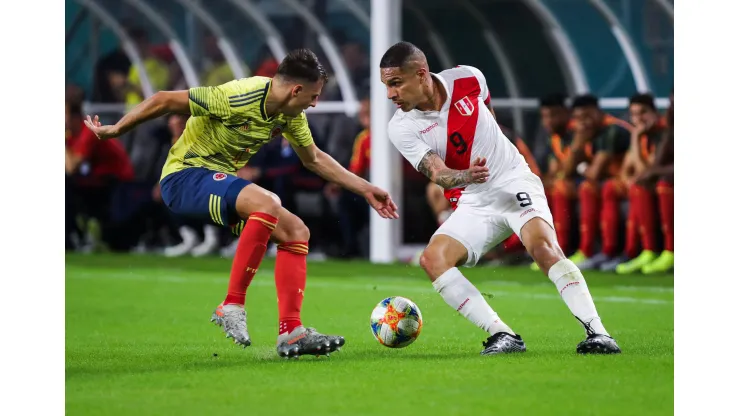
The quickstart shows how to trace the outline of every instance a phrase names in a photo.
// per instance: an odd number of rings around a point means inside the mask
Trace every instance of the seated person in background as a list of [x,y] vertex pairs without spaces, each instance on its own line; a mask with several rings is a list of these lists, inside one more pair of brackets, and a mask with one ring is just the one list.
[[566,96],[559,94],[553,94],[540,99],[540,113],[542,126],[548,135],[547,146],[547,168],[541,177],[552,213],[559,244],[566,254],[569,249],[572,202],[575,198],[575,171],[565,171],[565,164],[570,154],[573,137],[574,122],[570,118],[571,114],[565,103]]
[[629,147],[632,127],[629,123],[604,113],[599,107],[597,98],[591,94],[575,98],[572,108],[575,125],[575,134],[571,153],[565,163],[565,172],[572,172],[577,169],[583,176],[583,180],[578,187],[578,195],[580,207],[580,248],[570,259],[582,270],[594,269],[610,259],[603,253],[594,254],[599,228],[599,208],[601,196],[601,183],[618,176],[621,170],[623,158]]
[[[645,197],[639,187],[634,186],[635,179],[643,173],[654,157],[656,146],[665,133],[666,125],[656,109],[653,96],[649,94],[635,94],[630,100],[629,110],[630,120],[634,127],[632,131],[629,150],[625,156],[620,175],[605,182],[602,187],[602,204],[600,218],[602,241],[602,256],[612,259],[601,264],[601,271],[614,271],[618,265],[637,256],[641,234],[644,251],[641,259],[648,262],[655,258],[656,246],[657,241],[653,232],[652,236],[638,225],[638,217]],[[624,254],[620,255],[618,244],[622,224],[619,205],[629,196],[629,210],[627,215]]]
[[[624,274],[640,271],[646,274],[662,273],[670,271],[673,267],[674,263],[673,245],[674,241],[673,224],[673,130],[673,93],[670,95],[670,105],[667,112],[666,128],[661,137],[652,156],[646,163],[645,169],[638,175],[630,190],[632,204],[632,194],[636,194],[637,210],[636,221],[642,237],[643,252],[631,261],[619,265],[616,269],[617,273]],[[657,257],[656,230],[656,216],[655,197],[656,193],[658,201],[658,210],[663,238],[663,252]]]
[[85,127],[80,102],[76,100],[67,100],[65,107],[65,116],[66,138],[65,144],[66,196],[66,222],[67,248],[72,248],[71,239],[77,238],[80,244],[82,237],[77,226],[78,215],[94,218],[99,222],[102,240],[108,244],[115,243],[116,235],[110,232],[110,200],[119,183],[134,180],[134,170],[125,150],[118,140],[114,139],[107,141],[98,140],[94,133]]

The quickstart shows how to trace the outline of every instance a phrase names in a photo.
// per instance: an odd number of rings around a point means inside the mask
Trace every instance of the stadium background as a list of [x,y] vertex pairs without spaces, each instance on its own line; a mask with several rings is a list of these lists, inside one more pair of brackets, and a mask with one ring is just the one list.
[[[273,258],[265,259],[246,294],[252,347],[240,349],[207,321],[227,286],[232,236],[199,224],[175,223],[157,199],[156,184],[178,120],[161,118],[119,139],[135,177],[82,201],[67,188],[65,212],[82,234],[67,242],[64,285],[65,405],[66,414],[132,415],[251,413],[259,415],[330,414],[492,414],[514,410],[522,415],[673,415],[674,387],[674,275],[615,274],[589,270],[585,274],[600,315],[624,352],[619,356],[581,357],[574,350],[585,334],[547,277],[526,267],[479,267],[463,270],[495,310],[526,339],[528,352],[522,356],[480,357],[480,342],[486,336],[445,303],[419,267],[334,260],[360,256],[384,263],[388,257],[373,258],[368,236],[374,234],[380,247],[404,260],[423,246],[438,224],[425,200],[426,179],[411,170],[394,149],[387,149],[404,168],[391,181],[402,184],[402,220],[384,224],[401,231],[398,247],[385,230],[359,225],[369,214],[363,202],[339,199],[320,179],[302,169],[291,150],[275,139],[249,166],[260,169],[258,183],[281,195],[281,200],[307,222],[313,235],[302,321],[324,332],[346,336],[347,346],[329,358],[307,356],[298,361],[282,361],[274,351],[278,317]],[[662,113],[673,85],[673,1],[664,0],[372,0],[66,0],[66,100],[84,102],[84,110],[112,122],[142,97],[124,88],[131,83],[149,91],[223,82],[238,74],[271,73],[282,51],[302,46],[314,49],[333,77],[309,119],[317,143],[347,166],[360,126],[358,101],[379,86],[371,39],[393,30],[390,18],[379,32],[369,15],[372,4],[394,4],[400,11],[401,37],[425,49],[433,72],[458,64],[476,65],[485,74],[500,123],[515,129],[539,158],[547,139],[540,126],[538,98],[557,91],[572,97],[587,90],[598,95],[605,110],[626,120],[627,99],[637,91],[653,91]],[[371,310],[382,298],[394,295],[408,296],[424,311],[424,332],[414,344],[401,350],[382,347],[368,330]],[[28,360],[53,356],[46,341],[22,336],[43,348],[34,355],[10,342],[13,360],[32,378],[25,390],[37,393],[39,382],[53,379],[44,365],[41,376],[28,372]],[[727,354],[704,354],[696,367],[727,368]],[[17,310],[29,310],[44,291],[38,280],[19,274],[31,287],[31,305],[19,305]],[[128,81],[139,58],[148,69],[149,83]],[[708,321],[703,318],[684,331],[691,346]],[[84,181],[90,167],[85,164],[68,180]],[[691,313],[675,321],[686,325],[695,314],[696,298],[690,298]],[[381,99],[372,105],[374,116],[391,107]],[[696,278],[689,278],[684,295],[698,293]],[[712,261],[692,274],[706,280]],[[375,158],[383,172],[390,171],[391,159]],[[372,152],[388,141],[378,134]],[[690,393],[675,397],[702,397],[693,385]],[[51,399],[24,401],[22,409]],[[715,377],[691,377],[705,385]],[[703,181],[702,189],[722,182]],[[710,290],[713,305],[721,304]],[[191,247],[181,246],[184,235]],[[716,366],[705,365],[714,356]]]
[[[105,121],[114,121],[138,99],[120,91],[125,82],[142,87],[144,97],[153,91],[224,82],[238,75],[271,74],[284,51],[303,46],[315,51],[332,75],[332,82],[325,89],[319,106],[308,115],[317,143],[345,165],[349,165],[355,138],[362,129],[357,119],[358,100],[369,95],[371,83],[376,83],[376,64],[370,61],[370,0],[197,1],[193,0],[66,0],[66,71],[68,100],[84,96],[84,111],[102,115]],[[506,0],[450,2],[435,0],[402,1],[401,37],[426,50],[432,72],[459,64],[476,65],[486,76],[500,123],[515,129],[543,165],[546,139],[540,126],[537,98],[558,91],[570,96],[589,91],[601,98],[603,109],[626,120],[627,98],[637,91],[654,93],[659,107],[664,110],[673,82],[673,3],[666,0]],[[73,250],[92,252],[106,250],[162,253],[167,246],[171,255],[189,255],[191,250],[171,250],[183,241],[182,223],[173,222],[149,197],[159,175],[162,158],[172,138],[164,118],[120,138],[134,167],[135,180],[114,191],[107,219],[86,221],[83,214],[74,219],[83,232],[70,243]],[[276,140],[250,165],[261,168],[257,182],[279,194],[288,207],[298,213],[311,228],[313,258],[368,256],[370,231],[363,205],[344,200],[315,176],[302,169],[293,154]],[[438,225],[425,200],[426,180],[403,163],[402,217],[401,246],[397,252],[401,259],[409,258],[429,237]],[[229,255],[230,235],[196,224],[185,224],[194,234],[187,236],[191,248],[214,237],[219,241],[199,253]],[[129,76],[139,61],[150,69],[138,83]],[[112,242],[100,236],[120,235]],[[126,80],[109,76],[113,73],[121,74]]]

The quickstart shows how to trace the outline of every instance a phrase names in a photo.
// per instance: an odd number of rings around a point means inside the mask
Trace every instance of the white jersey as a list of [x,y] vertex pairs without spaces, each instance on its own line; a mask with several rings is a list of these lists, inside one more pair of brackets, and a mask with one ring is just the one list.
[[529,168],[518,150],[504,134],[487,107],[491,97],[483,74],[476,68],[469,66],[459,66],[431,75],[438,79],[445,88],[447,98],[440,111],[422,111],[415,109],[405,113],[399,108],[389,123],[389,137],[393,144],[417,170],[422,159],[430,150],[438,154],[444,161],[448,169],[465,170],[469,168],[472,161],[477,157],[486,158],[490,174],[489,180],[482,184],[473,184],[466,187],[463,193],[477,193],[496,188],[520,172],[529,172]]

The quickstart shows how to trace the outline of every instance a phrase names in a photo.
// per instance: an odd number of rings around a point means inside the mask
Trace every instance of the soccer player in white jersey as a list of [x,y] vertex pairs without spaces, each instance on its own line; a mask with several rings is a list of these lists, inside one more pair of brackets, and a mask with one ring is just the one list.
[[436,290],[450,306],[490,335],[484,343],[483,355],[527,351],[522,338],[500,319],[475,286],[464,277],[457,266],[474,266],[485,252],[514,233],[518,234],[529,253],[554,284],[570,311],[585,328],[587,338],[577,345],[577,353],[620,353],[620,349],[602,324],[583,276],[575,264],[566,258],[558,245],[542,182],[533,174],[521,155],[501,131],[492,113],[486,110],[490,97],[483,74],[474,67],[460,66],[434,74],[430,72],[424,53],[409,42],[400,42],[388,49],[380,61],[381,80],[387,87],[387,97],[399,107],[389,124],[389,136],[394,145],[417,170],[445,189],[464,188],[455,211],[436,231],[422,255],[420,262]]

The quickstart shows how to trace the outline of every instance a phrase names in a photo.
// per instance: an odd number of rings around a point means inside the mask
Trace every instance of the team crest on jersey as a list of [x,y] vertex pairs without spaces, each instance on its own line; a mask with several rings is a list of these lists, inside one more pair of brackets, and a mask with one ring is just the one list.
[[474,108],[473,104],[471,100],[468,96],[466,96],[454,103],[456,108],[462,115],[467,116],[473,115]]
[[227,175],[219,172],[220,173],[215,173],[213,176],[213,180],[217,181],[221,181],[225,179],[226,179]]
[[281,125],[277,125],[271,130],[270,134],[270,138],[274,138],[282,134],[283,130],[283,126]]

